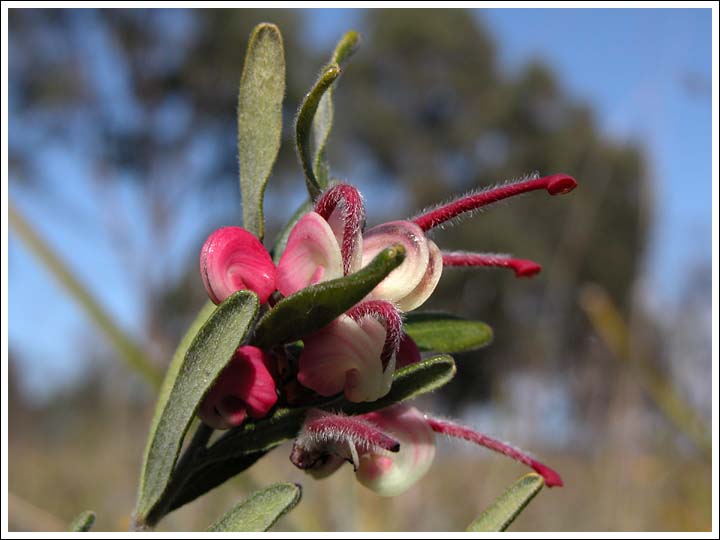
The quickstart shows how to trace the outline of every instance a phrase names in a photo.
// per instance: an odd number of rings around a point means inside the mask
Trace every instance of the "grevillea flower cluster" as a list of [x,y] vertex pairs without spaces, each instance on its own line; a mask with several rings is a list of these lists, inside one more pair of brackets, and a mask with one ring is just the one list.
[[[302,215],[291,230],[277,265],[258,238],[241,227],[224,227],[213,232],[202,247],[200,258],[201,276],[210,299],[218,304],[238,290],[250,289],[270,311],[278,301],[313,285],[353,274],[368,265],[384,248],[401,245],[406,257],[364,299],[320,329],[291,344],[266,350],[250,345],[241,346],[203,401],[198,412],[203,422],[214,429],[227,429],[269,414],[278,402],[310,406],[317,398],[343,394],[350,403],[375,402],[390,392],[394,371],[422,359],[417,345],[403,330],[403,315],[421,306],[431,296],[447,267],[495,267],[512,269],[519,278],[535,275],[541,270],[536,262],[498,254],[442,251],[427,235],[432,229],[505,198],[540,189],[552,195],[568,193],[577,185],[573,177],[558,174],[545,177],[535,177],[471,193],[426,211],[414,218],[388,222],[365,230],[365,207],[360,191],[348,183],[337,183],[319,195],[312,210]],[[366,414],[351,416],[310,408],[303,427],[294,443],[290,458],[293,464],[319,478],[332,473],[346,461],[352,464],[360,483],[382,495],[391,496],[404,492],[427,472],[435,456],[435,438],[438,434],[470,441],[521,462],[542,475],[548,487],[563,485],[558,473],[519,450],[454,422],[427,415],[406,404],[398,404]]]

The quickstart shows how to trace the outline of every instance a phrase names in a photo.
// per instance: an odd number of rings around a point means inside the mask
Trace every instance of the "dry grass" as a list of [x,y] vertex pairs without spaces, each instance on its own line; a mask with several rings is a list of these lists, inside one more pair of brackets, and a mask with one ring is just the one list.
[[[414,531],[462,531],[493,498],[524,472],[523,466],[481,450],[469,454],[456,445],[443,445],[430,473],[405,495],[390,499],[379,498],[355,482],[349,465],[327,480],[317,482],[292,467],[288,459],[289,448],[285,445],[270,454],[249,471],[210,494],[167,517],[160,526],[164,530],[201,530],[256,487],[279,481],[298,481],[304,486],[303,502],[279,523],[275,530],[296,531]],[[562,473],[567,487],[543,491],[511,528],[516,531],[613,531],[703,531],[711,528],[711,464],[687,451],[681,458],[670,449],[651,453],[625,450],[619,445],[609,445],[604,449],[596,449],[593,456],[583,453],[542,453],[543,458]],[[95,530],[127,530],[144,441],[146,420],[124,415],[122,422],[102,423],[90,417],[74,419],[72,428],[54,433],[12,430],[9,448],[10,530],[43,531],[59,530],[83,509],[94,509],[98,516]]]

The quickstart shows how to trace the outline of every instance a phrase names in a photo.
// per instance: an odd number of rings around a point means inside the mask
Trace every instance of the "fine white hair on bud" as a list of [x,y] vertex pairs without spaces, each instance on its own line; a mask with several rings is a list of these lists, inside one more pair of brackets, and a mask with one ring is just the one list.
[[360,456],[372,452],[397,452],[400,447],[399,442],[378,429],[379,428],[361,416],[349,416],[317,410],[310,410],[301,430],[294,443],[290,457],[291,462],[299,468],[310,472],[316,477],[324,477],[333,472],[345,461],[351,462],[356,471],[360,464]]

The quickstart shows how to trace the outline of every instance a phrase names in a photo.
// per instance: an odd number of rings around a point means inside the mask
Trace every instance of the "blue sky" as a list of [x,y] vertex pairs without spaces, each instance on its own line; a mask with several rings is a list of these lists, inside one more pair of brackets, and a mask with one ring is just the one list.
[[[671,307],[687,283],[688,267],[711,260],[711,10],[492,9],[475,12],[495,37],[502,67],[511,76],[528,61],[540,58],[548,63],[574,98],[591,104],[601,128],[608,136],[640,142],[648,153],[655,196],[655,221],[647,267],[648,290],[654,291],[652,300],[659,310]],[[135,284],[127,279],[100,231],[93,230],[93,223],[104,218],[90,170],[84,167],[80,149],[68,154],[67,147],[51,147],[38,154],[38,170],[48,178],[56,194],[77,210],[75,220],[62,219],[53,203],[11,183],[11,195],[18,206],[55,247],[61,246],[72,269],[88,282],[91,289],[129,332],[139,334],[143,323],[137,316],[142,307]],[[31,388],[45,388],[49,379],[59,386],[72,380],[86,367],[74,352],[85,344],[92,330],[84,314],[45,272],[19,242],[11,238],[9,268],[10,345],[20,350],[27,361],[26,380]],[[347,28],[359,26],[358,12],[351,10],[325,10],[308,25],[308,37],[317,48],[328,50]],[[132,218],[142,224],[142,204],[131,188],[111,194]],[[125,92],[117,71],[97,79],[104,92]],[[95,51],[103,51],[102,35],[90,36]],[[42,328],[45,339],[36,339],[37,328]],[[36,309],[37,301],[53,309]],[[84,260],[94,261],[90,267],[79,263]]]

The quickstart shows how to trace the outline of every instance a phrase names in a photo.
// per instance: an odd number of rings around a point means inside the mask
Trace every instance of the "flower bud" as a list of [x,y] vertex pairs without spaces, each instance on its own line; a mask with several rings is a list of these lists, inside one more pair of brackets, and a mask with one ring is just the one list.
[[271,258],[260,241],[250,232],[240,227],[231,226],[218,229],[211,234],[202,247],[200,258],[200,271],[207,292],[213,302],[219,304],[236,291],[248,289],[256,293],[260,302],[264,304],[275,290],[276,270]]
[[298,382],[324,396],[331,396],[343,391],[348,400],[355,402],[374,401],[387,394],[392,382],[392,375],[395,370],[395,357],[400,337],[401,319],[395,308],[389,302],[363,302],[313,334],[304,338],[304,347],[299,360]]
[[361,416],[346,416],[312,409],[308,414],[302,429],[294,443],[290,456],[291,462],[297,467],[309,473],[317,479],[326,477],[336,470],[346,461],[351,462],[356,470],[359,465],[359,456],[369,452],[377,451],[398,452],[400,446],[398,441],[387,435]]
[[400,404],[364,415],[362,416],[401,444],[398,453],[391,453],[379,449],[375,451],[361,454],[356,476],[360,483],[382,496],[395,496],[404,492],[424,476],[429,469],[435,456],[435,438],[423,415],[415,408]]
[[286,247],[279,261],[277,273],[277,288],[283,295],[288,296],[302,289],[320,282],[338,278],[343,276],[343,261],[340,247],[332,229],[326,220],[315,212],[309,212],[300,219],[290,233]]
[[320,197],[315,206],[315,211],[327,221],[334,233],[342,254],[344,274],[348,274],[356,271],[361,267],[362,247],[362,230],[365,220],[365,209],[361,194],[355,187],[348,184],[339,184],[330,188]]
[[216,429],[227,429],[241,424],[247,416],[254,418],[263,418],[277,402],[277,396],[275,382],[268,368],[271,358],[261,349],[251,346],[244,346],[239,348],[230,363],[222,372],[200,405],[199,416],[206,424]]
[[367,298],[385,300],[395,303],[401,311],[409,311],[418,307],[427,300],[437,286],[442,270],[442,254],[434,243],[426,238],[424,232],[414,223],[407,221],[395,221],[382,224],[367,231],[363,238],[363,247],[362,266],[367,265],[381,250],[396,244],[402,244],[406,249],[406,257],[402,264],[390,273],[370,294]]

